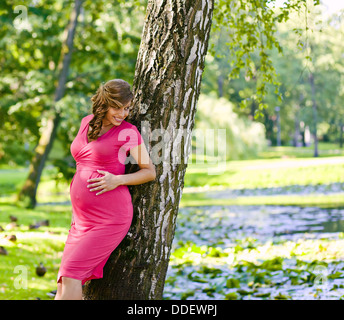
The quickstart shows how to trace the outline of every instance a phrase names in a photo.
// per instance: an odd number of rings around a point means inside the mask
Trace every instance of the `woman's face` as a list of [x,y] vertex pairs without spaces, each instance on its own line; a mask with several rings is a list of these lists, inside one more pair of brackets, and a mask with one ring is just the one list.
[[105,116],[103,120],[103,126],[107,126],[111,124],[116,125],[114,126],[119,126],[124,119],[128,116],[129,112],[130,101],[127,105],[120,108],[121,107],[110,107]]

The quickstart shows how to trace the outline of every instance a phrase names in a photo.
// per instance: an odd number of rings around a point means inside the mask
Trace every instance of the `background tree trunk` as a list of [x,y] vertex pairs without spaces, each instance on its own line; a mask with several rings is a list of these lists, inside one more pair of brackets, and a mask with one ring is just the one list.
[[294,128],[293,145],[295,147],[299,147],[300,131],[300,119],[299,121],[300,113],[300,107],[298,104],[296,107],[294,121]]
[[[182,191],[184,184],[184,177],[191,145],[191,135],[194,124],[196,105],[199,95],[205,57],[207,51],[214,4],[212,0],[169,1],[149,1],[140,49],[138,55],[133,86],[135,97],[135,110],[129,120],[138,127],[142,134],[149,152],[156,167],[157,177],[154,181],[139,186],[130,186],[134,209],[133,221],[127,236],[111,255],[104,269],[104,277],[84,284],[84,299],[121,299],[125,300],[138,299],[162,299],[164,286]],[[155,129],[165,132],[164,139],[155,136]],[[158,145],[162,146],[159,152],[152,154]],[[180,151],[178,161],[172,157]],[[158,142],[151,148],[150,141]],[[131,166],[127,172],[132,172],[135,166]]]
[[339,148],[343,148],[343,135],[344,127],[342,119],[340,120],[339,129]]
[[276,142],[276,146],[281,146],[281,122],[280,111],[280,107],[278,106],[275,107],[276,115],[276,123],[277,131]]
[[[17,197],[17,201],[24,202],[26,207],[33,208],[36,206],[36,197],[37,189],[45,163],[54,141],[60,119],[60,114],[55,110],[55,106],[53,104],[41,136],[35,150],[34,155],[29,168],[29,175]],[[70,21],[66,29],[66,41],[62,44],[61,57],[57,68],[59,75],[58,81],[55,93],[54,102],[55,103],[61,99],[64,95],[67,78],[72,54],[74,37],[77,24],[77,20],[80,13],[83,0],[76,0],[74,8],[71,14]]]
[[317,107],[315,93],[315,88],[314,77],[313,73],[310,73],[309,78],[309,80],[311,88],[312,100],[313,120],[313,128],[312,132],[314,143],[314,157],[318,157],[319,155],[318,150],[318,146],[317,127]]
[[223,96],[223,92],[224,78],[222,74],[220,74],[217,79],[218,87],[218,98],[224,97]]

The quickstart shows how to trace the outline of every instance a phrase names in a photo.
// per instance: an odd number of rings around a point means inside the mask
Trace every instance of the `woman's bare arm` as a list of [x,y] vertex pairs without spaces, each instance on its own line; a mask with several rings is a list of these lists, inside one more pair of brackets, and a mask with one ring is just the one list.
[[156,172],[155,167],[150,158],[147,150],[144,143],[143,143],[131,149],[130,152],[131,156],[133,157],[140,168],[140,170],[134,173],[126,174],[121,176],[122,185],[136,185],[145,183],[154,180],[156,177]]

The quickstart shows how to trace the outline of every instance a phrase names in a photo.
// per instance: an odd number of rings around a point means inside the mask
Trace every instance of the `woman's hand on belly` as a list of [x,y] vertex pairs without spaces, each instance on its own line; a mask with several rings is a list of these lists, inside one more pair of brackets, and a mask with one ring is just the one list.
[[97,191],[96,195],[98,195],[116,188],[122,184],[122,175],[115,175],[109,172],[101,170],[97,170],[97,172],[104,175],[103,177],[94,178],[86,180],[91,184],[87,184],[87,188],[90,188],[90,192]]

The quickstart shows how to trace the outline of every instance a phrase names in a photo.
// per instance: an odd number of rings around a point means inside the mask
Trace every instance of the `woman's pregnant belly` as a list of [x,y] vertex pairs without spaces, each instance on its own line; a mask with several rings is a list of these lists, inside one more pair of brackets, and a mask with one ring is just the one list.
[[110,224],[122,224],[131,223],[133,213],[133,209],[131,196],[127,186],[123,185],[111,190],[98,195],[95,194],[102,190],[92,191],[89,190],[93,188],[87,188],[87,185],[96,182],[87,182],[88,179],[101,177],[104,176],[96,171],[86,170],[81,170],[76,172],[71,183],[70,190],[70,194],[73,210],[73,219],[76,224],[87,224],[92,225],[101,223]]

